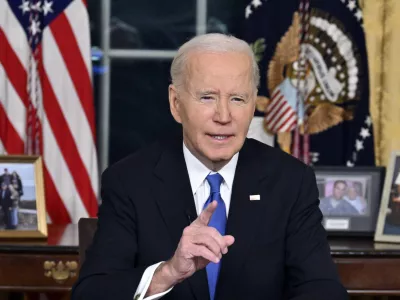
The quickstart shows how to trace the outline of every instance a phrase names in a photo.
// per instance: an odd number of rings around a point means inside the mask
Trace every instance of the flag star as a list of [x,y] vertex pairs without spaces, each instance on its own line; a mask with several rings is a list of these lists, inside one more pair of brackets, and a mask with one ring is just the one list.
[[25,12],[29,12],[30,10],[29,3],[30,5],[29,1],[25,1],[23,0],[21,5],[19,7],[22,11],[23,14],[25,14]]
[[41,11],[41,1],[39,1],[33,4],[31,4],[31,9],[39,12]]
[[255,8],[256,8],[262,5],[262,4],[261,0],[252,0],[252,4],[254,7]]
[[359,151],[363,149],[364,149],[363,142],[362,140],[356,140],[356,142],[355,146],[357,151]]
[[359,8],[355,14],[355,18],[356,17],[358,21],[361,21],[362,17],[362,12]]
[[351,11],[355,8],[356,8],[356,4],[355,0],[350,0],[347,6]]
[[49,13],[53,13],[52,7],[53,3],[52,1],[49,2],[46,0],[45,1],[42,7],[44,16],[45,16]]
[[372,120],[370,116],[368,116],[365,121],[365,122],[369,128],[372,124]]
[[368,128],[361,128],[360,135],[360,136],[364,138],[364,139],[370,136],[371,136],[371,135]]
[[31,24],[29,28],[29,30],[33,36],[34,36],[41,31],[40,28],[40,21],[38,21],[32,20]]
[[346,161],[348,162],[346,163],[347,167],[354,167],[354,163],[350,161]]
[[251,6],[249,5],[246,7],[245,14],[246,19],[250,18],[249,17],[252,13]]

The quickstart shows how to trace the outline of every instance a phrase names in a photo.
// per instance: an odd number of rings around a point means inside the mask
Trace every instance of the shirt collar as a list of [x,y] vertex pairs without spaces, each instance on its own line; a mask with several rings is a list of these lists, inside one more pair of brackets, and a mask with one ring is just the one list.
[[[193,194],[195,194],[197,190],[201,185],[206,178],[209,173],[216,173],[209,169],[194,156],[189,150],[183,142],[183,149],[184,157],[188,171],[190,181]],[[226,165],[220,170],[218,172],[223,178],[227,186],[230,190],[232,189],[234,177],[238,159],[239,153],[236,153]]]

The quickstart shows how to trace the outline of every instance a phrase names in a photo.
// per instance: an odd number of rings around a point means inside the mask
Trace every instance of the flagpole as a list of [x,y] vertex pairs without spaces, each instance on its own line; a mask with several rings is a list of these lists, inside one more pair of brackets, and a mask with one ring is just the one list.
[[108,165],[109,154],[110,110],[110,55],[109,57],[110,49],[110,27],[109,25],[111,13],[111,0],[101,0],[101,47],[103,52],[102,61],[102,65],[105,71],[100,78],[99,108],[98,137],[98,147],[99,175],[105,170]]

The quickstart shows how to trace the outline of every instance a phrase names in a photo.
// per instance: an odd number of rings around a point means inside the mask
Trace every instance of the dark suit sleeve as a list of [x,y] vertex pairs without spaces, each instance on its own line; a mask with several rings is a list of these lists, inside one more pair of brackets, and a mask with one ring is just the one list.
[[292,208],[286,234],[286,265],[288,278],[288,282],[287,290],[289,299],[303,300],[339,300],[348,299],[347,292],[341,284],[333,261],[330,254],[330,250],[325,230],[322,225],[322,214],[319,208],[318,192],[314,173],[310,167],[306,167],[304,173],[297,200]]
[[81,268],[79,278],[73,288],[71,300],[92,300],[105,299],[132,300],[146,267],[135,268],[135,256],[137,252],[136,217],[136,213],[133,201],[125,194],[122,184],[114,170],[108,170],[103,173],[101,194],[102,196],[102,204],[99,209],[98,220],[98,228],[94,238],[93,243],[86,253],[86,259]]

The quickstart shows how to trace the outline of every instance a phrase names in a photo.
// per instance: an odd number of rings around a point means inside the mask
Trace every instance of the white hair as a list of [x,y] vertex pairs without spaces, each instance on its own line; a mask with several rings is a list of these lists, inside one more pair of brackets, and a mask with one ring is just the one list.
[[190,53],[195,51],[202,52],[212,52],[216,53],[231,52],[237,52],[247,54],[251,61],[252,73],[252,80],[255,90],[257,90],[260,81],[259,68],[253,52],[249,45],[244,41],[233,36],[217,33],[210,33],[208,34],[200,35],[193,38],[181,46],[178,51],[172,62],[170,72],[172,82],[177,88],[184,84],[183,78],[187,78],[184,75],[186,65]]

